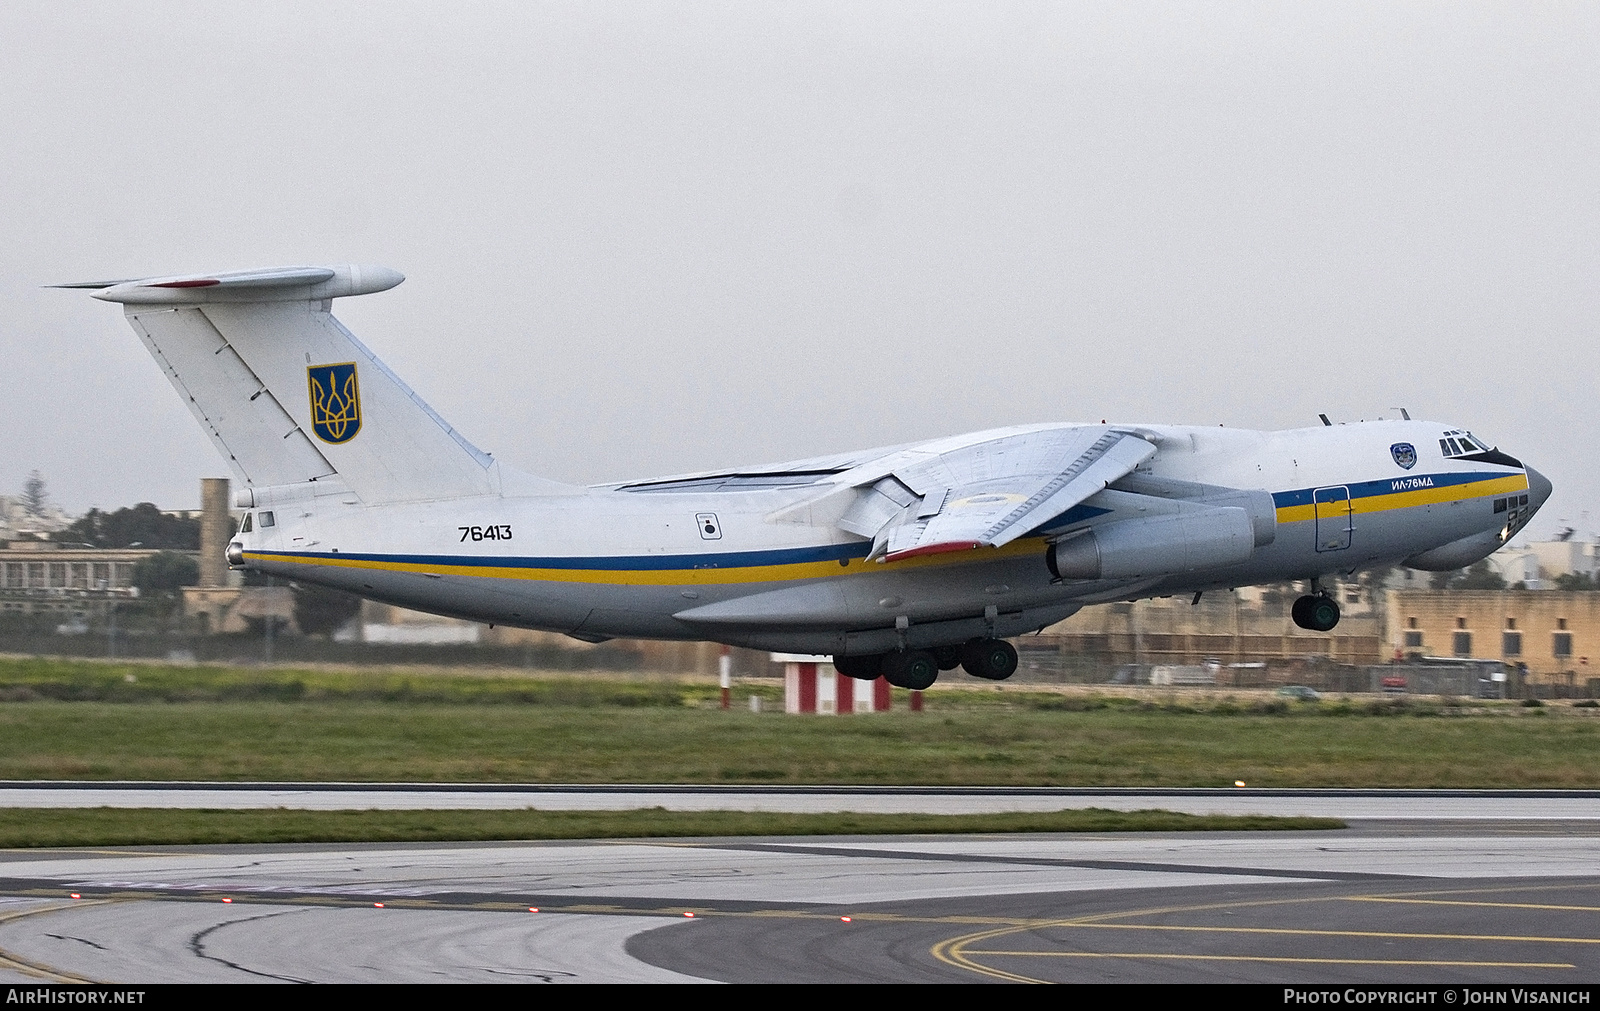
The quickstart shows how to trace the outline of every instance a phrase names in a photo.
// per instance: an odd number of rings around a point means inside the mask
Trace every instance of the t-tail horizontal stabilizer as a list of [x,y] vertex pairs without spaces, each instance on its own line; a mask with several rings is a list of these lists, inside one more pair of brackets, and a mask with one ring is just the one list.
[[[97,288],[93,297],[124,304],[128,320],[248,492],[256,488],[326,481],[334,477],[365,503],[439,499],[499,493],[502,484],[499,464],[460,435],[330,314],[330,299],[387,290],[403,282],[403,274],[380,265],[297,266],[62,286]],[[520,481],[523,491],[544,491],[543,482]]]
[[54,285],[60,288],[101,289],[93,296],[99,299],[131,305],[192,304],[296,300],[318,300],[379,292],[395,287],[404,280],[404,275],[389,268],[370,265],[343,265],[335,267],[300,266],[101,282],[84,282]]

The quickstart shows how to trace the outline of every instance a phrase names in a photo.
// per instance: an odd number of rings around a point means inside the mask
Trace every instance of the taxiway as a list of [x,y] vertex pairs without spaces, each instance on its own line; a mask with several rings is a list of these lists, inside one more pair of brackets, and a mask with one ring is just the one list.
[[[1398,798],[1385,815],[1330,832],[721,839],[549,843],[183,847],[0,852],[0,980],[329,982],[1010,981],[1496,982],[1583,983],[1600,977],[1600,820],[1570,813],[1593,797],[1503,796],[1438,796],[1433,817],[1417,814],[1427,796]],[[1111,806],[1102,792],[1083,806]]]

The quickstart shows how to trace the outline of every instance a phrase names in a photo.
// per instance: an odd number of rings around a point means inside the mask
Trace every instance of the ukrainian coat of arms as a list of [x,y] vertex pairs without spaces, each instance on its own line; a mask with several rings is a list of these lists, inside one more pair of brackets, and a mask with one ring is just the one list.
[[353,362],[312,366],[307,368],[312,427],[317,437],[327,443],[338,444],[349,442],[361,429],[361,409],[356,366]]

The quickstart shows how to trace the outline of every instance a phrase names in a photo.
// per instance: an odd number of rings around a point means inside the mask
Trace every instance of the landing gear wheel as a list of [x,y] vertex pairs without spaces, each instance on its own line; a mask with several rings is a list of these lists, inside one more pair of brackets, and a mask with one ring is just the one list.
[[1316,599],[1312,596],[1304,595],[1295,600],[1291,609],[1291,616],[1294,623],[1299,627],[1310,628],[1307,612],[1310,604]]
[[912,650],[885,654],[881,666],[881,674],[891,685],[913,691],[925,690],[934,684],[939,674],[938,662],[930,651]]
[[1340,610],[1337,603],[1331,597],[1319,596],[1314,599],[1307,612],[1310,628],[1315,631],[1324,632],[1331,631],[1338,623],[1340,619]]
[[1336,627],[1340,619],[1340,610],[1335,600],[1326,595],[1307,595],[1299,598],[1293,604],[1291,614],[1296,625],[1312,631],[1327,632]]
[[1014,647],[1006,641],[997,639],[973,639],[961,648],[962,666],[970,675],[994,681],[1008,679],[1018,668],[1018,656]]
[[874,680],[879,676],[883,657],[880,653],[867,655],[836,655],[833,659],[833,666],[838,673],[847,677],[864,680]]
[[958,646],[942,646],[931,649],[941,672],[952,670],[961,665],[961,652]]

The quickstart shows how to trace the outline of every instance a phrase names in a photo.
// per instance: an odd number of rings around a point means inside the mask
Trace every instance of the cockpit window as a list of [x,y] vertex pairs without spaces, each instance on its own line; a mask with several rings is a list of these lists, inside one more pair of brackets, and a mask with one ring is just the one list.
[[253,514],[247,512],[244,516],[238,531],[241,534],[252,532],[252,518]]
[[1473,454],[1491,452],[1482,442],[1469,434],[1458,430],[1444,433],[1440,441],[1441,451],[1446,458],[1465,456]]

